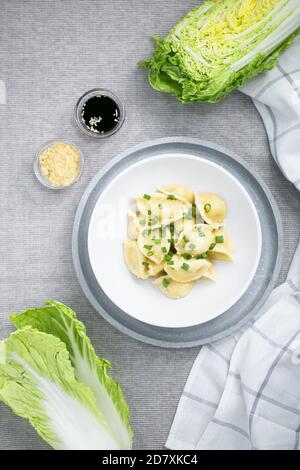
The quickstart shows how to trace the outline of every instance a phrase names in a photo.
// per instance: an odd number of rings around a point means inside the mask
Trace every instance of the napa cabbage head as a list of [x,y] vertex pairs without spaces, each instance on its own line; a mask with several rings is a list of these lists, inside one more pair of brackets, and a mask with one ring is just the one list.
[[77,319],[74,310],[58,302],[51,301],[40,307],[27,310],[19,314],[13,314],[10,318],[18,329],[8,338],[0,343],[0,399],[13,409],[16,414],[29,420],[40,436],[54,448],[66,450],[111,449],[130,449],[132,445],[132,434],[129,411],[120,387],[109,375],[110,363],[106,360],[98,357],[86,333],[84,325]]
[[156,47],[154,52],[148,59],[139,63],[149,71],[149,81],[152,87],[157,90],[170,93],[183,102],[203,101],[216,102],[236,88],[238,88],[247,80],[261,72],[270,69],[276,65],[278,55],[289,45],[300,30],[300,0],[208,0],[192,11],[175,26],[164,39],[154,36]]

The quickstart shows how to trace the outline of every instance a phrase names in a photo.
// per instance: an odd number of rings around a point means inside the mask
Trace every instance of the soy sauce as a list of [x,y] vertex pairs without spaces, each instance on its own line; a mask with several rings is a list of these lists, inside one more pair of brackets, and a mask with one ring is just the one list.
[[90,98],[83,104],[81,111],[81,118],[83,123],[89,131],[98,134],[102,134],[109,133],[119,124],[120,118],[120,110],[117,104],[111,97],[103,95],[98,95]]

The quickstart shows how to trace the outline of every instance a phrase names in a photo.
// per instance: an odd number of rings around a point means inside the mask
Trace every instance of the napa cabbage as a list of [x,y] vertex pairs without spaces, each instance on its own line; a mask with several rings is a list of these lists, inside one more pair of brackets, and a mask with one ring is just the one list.
[[155,51],[150,57],[140,63],[148,72],[149,82],[154,89],[171,94],[181,101],[187,103],[197,101],[214,102],[218,101],[256,75],[272,68],[277,64],[277,57],[285,48],[289,46],[300,30],[300,0],[208,0],[192,11],[170,30],[169,34],[164,39],[154,36],[156,43]]
[[62,450],[117,449],[130,449],[132,445],[132,432],[129,420],[129,410],[119,385],[109,375],[110,362],[99,358],[86,334],[84,325],[77,319],[74,311],[59,302],[51,301],[39,308],[30,309],[22,313],[9,317],[18,329],[7,338],[0,343],[1,354],[0,359],[0,399],[9,406],[18,415],[29,420],[40,436],[54,448]]

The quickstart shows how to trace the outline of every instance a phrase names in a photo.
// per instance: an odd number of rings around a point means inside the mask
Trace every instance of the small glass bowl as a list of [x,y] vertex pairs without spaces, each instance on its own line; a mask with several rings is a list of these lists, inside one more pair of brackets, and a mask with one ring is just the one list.
[[[122,126],[124,122],[126,113],[124,105],[122,101],[115,95],[110,91],[106,89],[96,88],[87,92],[81,96],[76,104],[75,109],[75,119],[78,126],[86,135],[94,137],[100,139],[108,137],[116,133]],[[116,104],[118,106],[120,115],[118,124],[114,128],[107,132],[103,134],[97,133],[90,131],[84,123],[81,114],[83,106],[90,98],[94,97],[99,95],[106,96],[112,99]]]
[[[66,141],[63,138],[58,140],[52,140],[45,143],[38,151],[34,160],[33,165],[34,172],[37,178],[42,185],[50,189],[59,190],[66,189],[73,185],[78,181],[82,174],[84,166],[84,158],[83,154],[76,144],[75,145],[70,142]],[[59,144],[62,143],[67,144],[76,148],[80,156],[79,164],[78,173],[77,177],[69,184],[65,186],[57,185],[52,184],[41,172],[40,161],[40,157],[43,152],[55,144]]]

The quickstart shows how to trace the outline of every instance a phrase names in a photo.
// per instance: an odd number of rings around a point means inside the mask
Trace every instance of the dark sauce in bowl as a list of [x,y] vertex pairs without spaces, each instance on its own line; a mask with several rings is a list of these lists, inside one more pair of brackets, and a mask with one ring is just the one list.
[[110,132],[119,124],[120,116],[120,110],[118,106],[115,101],[111,98],[107,96],[103,96],[94,96],[89,99],[84,103],[82,108],[81,113],[82,120],[84,124],[90,131],[95,133],[102,134]]
[[76,119],[79,126],[85,133],[95,137],[105,137],[113,134],[120,128],[124,120],[125,113],[123,104],[117,97],[107,90],[101,89],[94,89],[83,95],[78,102],[76,108]]

